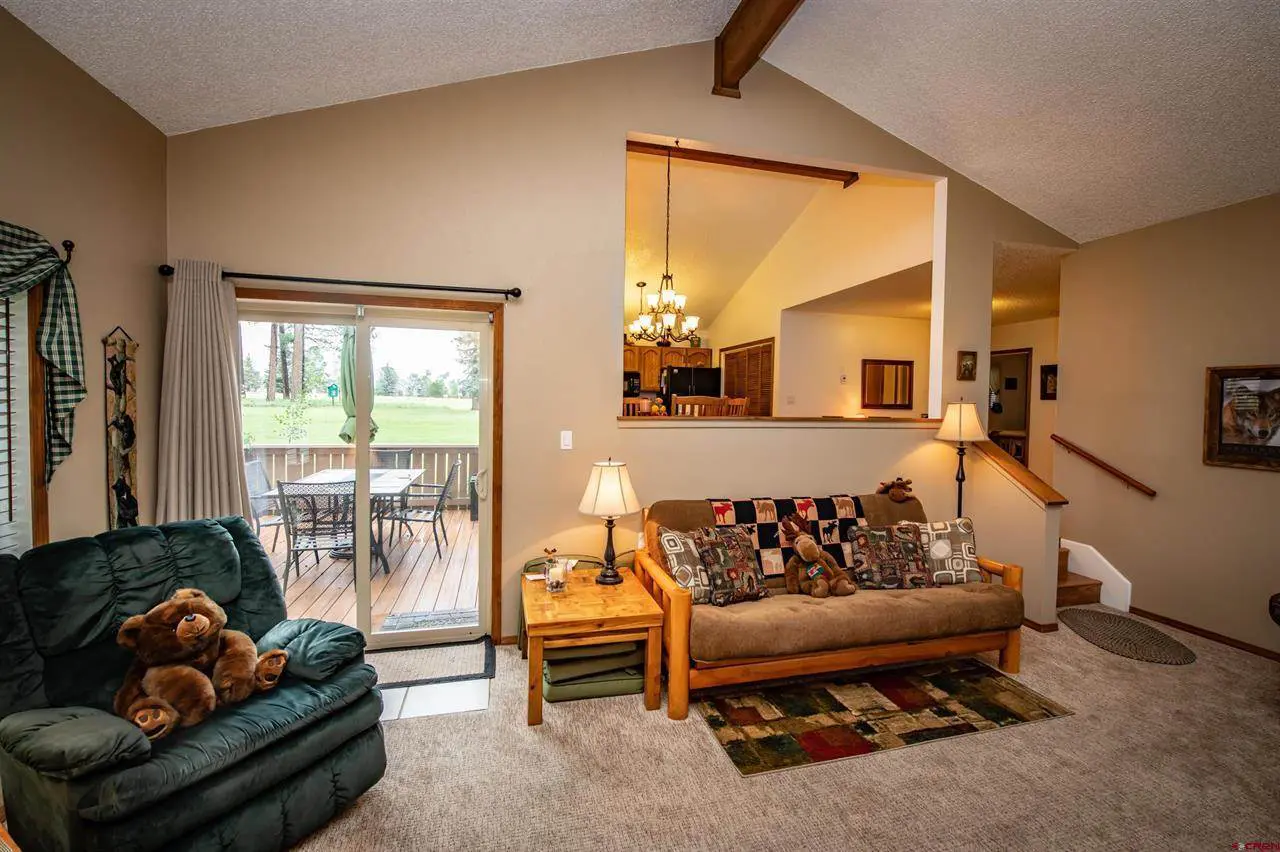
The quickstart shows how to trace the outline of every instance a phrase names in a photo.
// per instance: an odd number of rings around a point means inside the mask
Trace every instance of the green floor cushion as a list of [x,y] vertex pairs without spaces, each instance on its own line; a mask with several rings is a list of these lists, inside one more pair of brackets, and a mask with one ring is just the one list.
[[629,668],[593,675],[562,684],[554,684],[547,681],[544,674],[543,693],[546,700],[550,702],[615,696],[640,693],[644,688],[643,670],[635,668]]
[[[76,800],[81,818],[98,822],[120,819],[217,773],[335,713],[368,694],[376,681],[376,671],[366,663],[355,663],[335,674],[329,681],[317,683],[287,677],[275,690],[252,697],[239,705],[217,711],[206,720],[191,728],[179,729],[167,737],[152,743],[152,756],[147,762],[91,778]],[[280,748],[273,748],[269,754],[275,760]]]
[[612,655],[554,661],[549,661],[544,664],[544,671],[547,682],[558,684],[574,681],[581,678],[636,666],[643,667],[645,654],[643,649]]
[[641,645],[637,642],[620,642],[599,645],[559,648],[549,648],[544,650],[544,660],[552,661],[603,656],[608,656],[635,651]]

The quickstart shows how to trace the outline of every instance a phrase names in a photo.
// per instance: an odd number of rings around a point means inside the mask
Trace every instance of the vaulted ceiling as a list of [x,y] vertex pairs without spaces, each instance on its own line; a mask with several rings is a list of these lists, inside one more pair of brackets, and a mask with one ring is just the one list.
[[[688,296],[688,313],[699,315],[703,329],[710,327],[723,308],[823,186],[819,180],[678,159],[672,159],[672,219],[671,268],[677,291]],[[650,294],[659,288],[664,267],[665,223],[665,158],[647,154],[627,154],[625,312],[628,321],[636,315],[641,300],[635,282],[644,281]]]
[[[1080,242],[1280,191],[1280,96],[1280,3],[1269,0],[1056,0],[985,0],[981,3],[907,2],[896,0],[807,0],[765,54],[765,59]],[[530,68],[713,38],[728,19],[737,0],[474,0],[455,2],[329,0],[302,5],[271,0],[0,0],[2,4],[167,134]],[[741,90],[750,99],[750,74]]]

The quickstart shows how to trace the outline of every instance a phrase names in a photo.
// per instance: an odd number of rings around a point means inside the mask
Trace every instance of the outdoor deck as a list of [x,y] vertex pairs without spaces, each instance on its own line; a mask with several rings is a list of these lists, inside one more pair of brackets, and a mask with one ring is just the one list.
[[[438,558],[429,524],[417,525],[414,538],[406,536],[392,540],[388,529],[387,555],[390,575],[377,568],[372,572],[373,630],[378,631],[388,615],[400,615],[476,611],[478,604],[479,555],[478,523],[470,521],[467,507],[448,510],[446,517],[449,543]],[[353,560],[322,556],[317,566],[310,554],[302,556],[302,575],[291,574],[286,597],[289,618],[307,617],[356,625],[356,599]],[[277,546],[272,545],[275,529],[263,529],[263,542],[281,579],[286,554],[283,529]]]

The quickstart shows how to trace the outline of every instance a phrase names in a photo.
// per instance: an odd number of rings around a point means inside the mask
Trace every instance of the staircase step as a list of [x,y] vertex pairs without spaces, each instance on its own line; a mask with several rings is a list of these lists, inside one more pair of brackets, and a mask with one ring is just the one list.
[[1058,555],[1057,578],[1059,585],[1068,578],[1068,568],[1070,551],[1066,548],[1060,546],[1058,550]]
[[1058,581],[1057,596],[1057,607],[1081,605],[1100,602],[1101,581],[1068,571],[1066,577]]

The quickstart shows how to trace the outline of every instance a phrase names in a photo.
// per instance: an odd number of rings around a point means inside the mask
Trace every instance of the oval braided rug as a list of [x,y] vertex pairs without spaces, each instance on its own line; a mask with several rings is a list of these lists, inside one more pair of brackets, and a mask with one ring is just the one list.
[[1136,660],[1171,665],[1187,665],[1197,660],[1194,652],[1165,633],[1135,619],[1114,613],[1084,608],[1068,608],[1058,611],[1059,620],[1066,624],[1083,639],[1109,652]]

